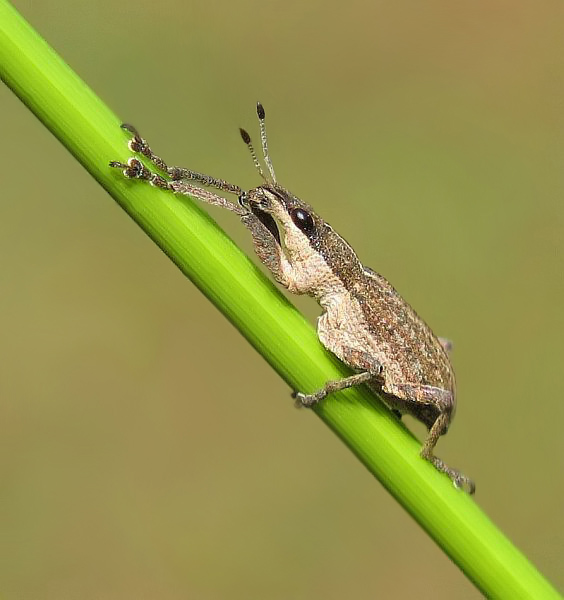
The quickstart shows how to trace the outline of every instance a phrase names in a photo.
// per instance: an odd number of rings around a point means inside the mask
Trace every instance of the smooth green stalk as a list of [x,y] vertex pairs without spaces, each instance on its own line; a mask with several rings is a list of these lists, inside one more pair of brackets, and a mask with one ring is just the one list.
[[[170,258],[228,318],[288,383],[293,389],[317,390],[326,380],[341,377],[347,370],[323,350],[311,326],[237,248],[207,215],[188,198],[174,196],[138,182],[125,180],[119,171],[108,167],[109,160],[125,160],[130,154],[126,146],[127,135],[119,128],[120,121],[29,25],[6,0],[0,0],[0,77]],[[364,464],[459,566],[484,594],[493,598],[559,598],[558,594],[534,567],[488,519],[468,495],[453,488],[451,481],[419,457],[420,443],[365,390],[349,390],[330,397],[315,410],[318,416],[342,439]]]

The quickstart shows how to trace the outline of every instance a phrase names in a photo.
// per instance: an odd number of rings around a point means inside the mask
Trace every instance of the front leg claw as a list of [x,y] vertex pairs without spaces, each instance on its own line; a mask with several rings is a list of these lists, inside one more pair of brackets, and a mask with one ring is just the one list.
[[133,152],[142,154],[150,158],[150,150],[146,140],[141,137],[137,129],[132,125],[125,123],[123,123],[120,127],[132,135],[132,138],[129,140],[128,145],[129,149]]
[[128,142],[128,148],[133,152],[145,156],[163,173],[170,176],[174,179],[179,179],[180,177],[174,177],[175,173],[184,171],[175,167],[169,169],[168,165],[164,162],[165,161],[154,153],[145,139],[141,137],[137,129],[132,124],[122,123],[121,128],[131,134],[132,136]]
[[144,166],[138,159],[132,157],[128,159],[127,164],[119,161],[111,161],[109,164],[110,167],[123,169],[123,174],[126,178],[135,179],[147,179],[146,175],[148,171]]
[[152,185],[159,188],[172,191],[176,191],[165,178],[158,174],[153,172],[144,165],[141,161],[131,156],[126,163],[118,161],[111,161],[109,164],[110,167],[122,169],[123,175],[129,179],[139,179],[147,181]]

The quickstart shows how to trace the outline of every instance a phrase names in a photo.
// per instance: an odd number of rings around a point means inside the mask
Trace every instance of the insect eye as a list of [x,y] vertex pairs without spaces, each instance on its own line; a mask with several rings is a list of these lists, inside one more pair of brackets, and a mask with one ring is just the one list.
[[295,225],[302,231],[307,234],[314,230],[314,222],[312,217],[310,213],[300,208],[295,208],[290,211],[290,215]]

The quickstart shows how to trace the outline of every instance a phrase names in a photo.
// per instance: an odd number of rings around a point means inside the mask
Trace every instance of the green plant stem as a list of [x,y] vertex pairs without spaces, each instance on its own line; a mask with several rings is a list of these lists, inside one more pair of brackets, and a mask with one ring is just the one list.
[[[6,0],[0,0],[0,74],[2,79],[28,107],[171,259],[227,317],[293,389],[315,390],[326,381],[345,375],[347,370],[323,350],[312,327],[284,298],[247,257],[243,255],[208,216],[188,198],[176,197],[137,182],[126,181],[117,170],[108,168],[109,160],[125,160],[130,154],[126,146],[127,135],[119,129],[120,121],[13,8]],[[498,598],[559,598],[558,594],[535,568],[488,519],[468,495],[453,488],[451,482],[419,457],[420,443],[366,391],[353,389],[330,397],[314,410],[456,563],[486,596]]]

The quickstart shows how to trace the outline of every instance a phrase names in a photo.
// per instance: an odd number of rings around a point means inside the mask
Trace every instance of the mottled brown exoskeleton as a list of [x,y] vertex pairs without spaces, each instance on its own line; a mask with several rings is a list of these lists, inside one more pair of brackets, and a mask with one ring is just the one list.
[[[429,327],[383,276],[362,265],[351,246],[305,203],[277,183],[267,145],[264,110],[260,102],[257,107],[263,153],[268,175],[262,170],[248,133],[241,129],[241,135],[250,150],[255,165],[264,183],[246,192],[238,186],[188,169],[169,166],[155,154],[133,126],[123,124],[123,128],[133,135],[128,144],[131,151],[147,157],[163,175],[152,172],[133,156],[126,164],[115,161],[109,166],[122,168],[125,177],[145,180],[160,188],[193,197],[236,213],[251,232],[256,253],[277,281],[293,293],[313,296],[323,308],[317,328],[321,343],[357,373],[340,380],[327,382],[323,388],[312,394],[294,393],[298,405],[311,407],[330,393],[365,383],[398,415],[409,413],[430,429],[420,455],[450,477],[456,486],[475,492],[473,482],[432,454],[439,437],[446,433],[455,411],[455,377],[448,355],[449,343],[435,336]],[[193,182],[239,196],[237,205]]]

